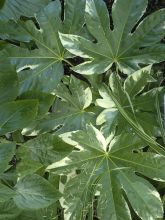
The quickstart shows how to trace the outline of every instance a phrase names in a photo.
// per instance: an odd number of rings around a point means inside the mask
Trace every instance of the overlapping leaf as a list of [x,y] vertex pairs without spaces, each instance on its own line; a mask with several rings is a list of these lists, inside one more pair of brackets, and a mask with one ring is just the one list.
[[140,64],[149,64],[159,62],[164,60],[165,52],[165,46],[159,43],[162,38],[164,37],[165,33],[164,29],[165,13],[164,9],[155,12],[147,17],[141,22],[132,34],[132,30],[144,13],[147,6],[147,0],[128,0],[124,1],[120,0],[115,1],[112,8],[112,16],[114,29],[110,31],[110,23],[109,14],[104,2],[101,0],[90,0],[86,2],[85,16],[86,18],[86,24],[89,31],[98,43],[94,43],[80,36],[67,34],[61,34],[60,37],[62,43],[66,49],[77,56],[89,59],[87,61],[73,68],[76,72],[84,74],[94,74],[106,72],[114,62],[118,68],[124,73],[129,74],[139,69]]
[[5,103],[0,106],[0,135],[3,135],[9,132],[12,132],[17,130],[22,129],[32,123],[36,117],[38,109],[38,104],[37,100],[24,100],[20,101],[16,101],[10,102]]
[[106,146],[106,142],[102,134],[97,129],[90,125],[88,126],[86,131],[78,131],[72,134],[71,139],[75,141],[79,150],[74,151],[65,159],[49,166],[48,169],[57,173],[66,173],[73,169],[77,169],[81,170],[78,176],[70,179],[65,188],[65,198],[68,209],[66,214],[70,215],[70,219],[85,219],[86,214],[91,211],[96,194],[98,198],[98,204],[97,208],[100,219],[105,220],[109,219],[114,220],[131,219],[130,211],[124,196],[123,191],[131,204],[132,207],[142,220],[154,220],[157,218],[161,218],[163,214],[163,209],[159,195],[151,184],[141,177],[136,175],[135,172],[137,172],[152,179],[164,181],[165,175],[162,169],[165,162],[164,157],[153,153],[133,153],[133,150],[141,148],[143,144],[140,139],[134,136],[134,141],[132,142],[133,135],[127,134],[118,136],[111,142],[110,147]]
[[[155,12],[142,20],[135,26],[146,10],[148,0],[115,0],[113,4],[112,13],[113,24],[110,25],[109,15],[103,0],[65,0],[63,9],[63,1],[37,0],[1,0],[0,5],[0,68],[0,203],[0,220],[15,219],[25,220],[30,219],[42,220],[43,219],[90,220],[96,217],[100,220],[131,220],[135,218],[147,220],[163,219],[163,205],[160,196],[151,183],[159,180],[157,189],[161,191],[164,186],[165,176],[164,170],[165,162],[165,151],[159,143],[163,144],[164,130],[161,108],[163,104],[164,87],[158,87],[162,82],[163,78],[158,76],[153,78],[151,72],[151,66],[143,66],[164,60],[165,48],[160,42],[164,35],[164,24],[165,16],[164,9]],[[71,71],[67,72],[69,66],[79,73],[88,74],[85,78],[76,73],[74,78]],[[117,74],[110,71],[102,75],[98,74],[110,69],[114,62],[116,66]],[[129,75],[125,81],[119,78],[118,69]],[[90,123],[101,126],[100,131],[91,125],[85,126]],[[82,62],[84,58],[85,62],[73,67],[72,63]],[[75,54],[83,59],[73,59]],[[65,75],[63,78],[64,70],[62,62],[65,62]],[[109,75],[111,75],[109,84],[110,88],[107,86]],[[87,84],[79,79],[86,79]],[[58,189],[63,192],[64,196],[62,196]],[[159,78],[157,83],[154,78]],[[140,65],[144,69],[139,69]]]
[[[111,91],[106,86],[100,93],[103,99],[97,99],[97,104],[106,109],[98,116],[97,120],[97,124],[101,124],[106,122],[106,127],[108,126],[110,130],[114,123],[119,125],[119,130],[121,131],[126,128],[125,121],[126,120],[131,128],[132,129],[145,140],[147,141],[147,136],[153,136],[158,135],[159,126],[156,120],[156,117],[154,113],[157,110],[154,108],[148,108],[148,102],[154,102],[155,97],[150,97],[153,91],[148,92],[146,95],[141,94],[140,97],[136,95],[141,92],[147,84],[149,82],[153,82],[154,80],[150,74],[151,67],[148,66],[134,73],[127,78],[124,83],[124,89],[118,77],[114,74],[111,75],[110,80],[110,85]],[[164,89],[159,87],[159,93],[163,96]],[[142,101],[140,102],[141,99],[145,99],[142,97],[147,97],[146,98],[146,103]],[[146,113],[145,110],[145,105],[147,106]],[[139,104],[137,106],[136,99]],[[144,134],[148,135],[145,137],[144,136]],[[156,148],[156,142],[155,146]]]
[[12,198],[19,209],[38,209],[47,207],[52,204],[56,202],[61,196],[61,193],[56,189],[47,181],[43,178],[38,175],[34,174],[32,175],[28,175],[25,177],[20,178],[19,180],[13,189],[11,189],[8,187],[4,185],[0,184],[0,193],[1,197],[0,201],[3,202],[7,201]]
[[[19,155],[21,158],[21,154],[23,155],[23,159],[25,162],[27,155],[29,155],[29,159],[31,159],[34,161],[36,161],[46,166],[47,166],[52,163],[60,160],[69,154],[72,150],[72,146],[71,146],[63,141],[62,140],[62,139],[55,135],[49,134],[43,134],[34,139],[30,140],[23,145],[19,151]],[[19,169],[19,164],[18,167]]]
[[57,201],[61,196],[61,195],[58,190],[57,190],[47,181],[43,178],[37,175],[27,175],[27,176],[20,179],[16,185],[15,188],[17,195],[14,196],[14,201],[19,208],[24,209],[38,209],[47,207]]
[[29,17],[33,17],[34,15],[34,13],[38,12],[40,9],[47,5],[50,0],[23,0],[25,1],[19,0],[2,0],[3,3],[0,8],[0,20],[6,20],[4,21],[11,19],[17,20],[21,15],[24,16]]
[[13,201],[14,200],[8,200],[8,201],[1,203],[0,204],[0,218],[1,220],[8,219],[16,219],[20,213],[21,212],[17,207]]
[[16,147],[16,144],[13,142],[9,143],[0,143],[0,174],[4,172],[8,165],[14,155]]
[[[40,29],[37,29],[35,25],[32,21],[20,22],[18,28],[22,30],[23,36],[20,35],[22,40],[26,40],[24,34],[26,33],[27,38],[32,39],[35,43],[37,48],[33,50],[30,50],[15,46],[9,46],[6,51],[3,55],[9,57],[12,63],[16,64],[21,87],[20,88],[22,92],[34,89],[44,92],[51,93],[60,81],[63,75],[63,68],[62,61],[66,59],[69,54],[64,49],[59,39],[58,32],[63,31],[69,33],[78,33],[82,26],[83,22],[83,16],[85,3],[84,0],[79,1],[75,0],[70,0],[66,2],[65,18],[63,22],[61,19],[61,4],[59,0],[49,3],[46,7],[36,14],[36,19]],[[11,33],[11,38],[14,34],[14,39],[20,39],[15,37],[16,33]],[[80,10],[79,16],[76,16],[76,10]],[[6,38],[10,35],[10,31]]]
[[95,114],[92,109],[88,111],[88,107],[90,107],[92,100],[92,94],[90,88],[84,83],[74,77],[71,77],[69,85],[69,89],[64,83],[59,84],[55,92],[59,99],[57,99],[53,108],[53,112],[47,115],[36,123],[34,126],[25,131],[25,134],[36,135],[36,134],[50,131],[59,129],[58,133],[62,133],[80,129],[85,128],[86,124],[95,120]]
[[0,103],[16,100],[14,99],[17,97],[19,89],[18,79],[15,68],[14,66],[10,65],[9,61],[3,58],[0,59],[1,64],[0,75]]

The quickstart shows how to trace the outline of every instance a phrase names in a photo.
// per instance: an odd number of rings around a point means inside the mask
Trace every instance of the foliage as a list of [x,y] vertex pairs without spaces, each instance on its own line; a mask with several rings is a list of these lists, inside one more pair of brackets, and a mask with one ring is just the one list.
[[159,220],[164,218],[165,178],[164,168],[165,164],[165,132],[163,114],[165,87],[163,87],[163,73],[160,62],[165,61],[165,47],[162,41],[165,34],[165,9],[158,10],[149,15],[144,17],[148,0],[115,0],[110,15],[103,0],[66,0],[63,6],[63,1],[37,0],[3,0],[0,5],[0,120],[0,219],[4,220],[17,219],[23,220],[30,219],[40,220],[44,219],[87,220],[97,219],[102,220]]

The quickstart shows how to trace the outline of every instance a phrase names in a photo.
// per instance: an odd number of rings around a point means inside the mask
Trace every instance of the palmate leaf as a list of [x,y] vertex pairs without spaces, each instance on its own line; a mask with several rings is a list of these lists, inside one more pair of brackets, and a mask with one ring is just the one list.
[[90,110],[90,106],[92,102],[92,94],[90,88],[84,83],[78,79],[72,76],[69,83],[68,88],[67,87],[64,83],[60,83],[57,87],[55,91],[55,94],[60,98],[56,100],[52,110],[53,110],[53,112],[48,114],[44,117],[39,120],[33,125],[28,129],[24,130],[24,134],[29,135],[34,135],[51,131],[55,131],[58,129],[58,133],[62,134],[63,133],[72,131],[82,129],[86,126],[86,123],[94,122],[95,120],[95,112],[91,108]]
[[165,14],[165,10],[163,9],[155,12],[140,22],[140,23],[136,29],[132,34],[131,32],[137,22],[144,13],[147,6],[147,0],[128,0],[124,1],[120,0],[115,1],[112,8],[112,15],[114,30],[110,30],[110,23],[108,11],[103,0],[90,0],[86,2],[85,16],[87,28],[96,40],[97,44],[80,36],[67,34],[60,34],[61,41],[64,47],[73,54],[88,59],[83,63],[74,67],[73,70],[79,73],[86,74],[98,74],[107,71],[114,62],[120,70],[126,74],[129,74],[139,69],[140,64],[149,64],[159,62],[164,60],[165,52],[165,46],[159,43],[165,34],[164,28]]
[[64,195],[67,207],[66,214],[71,217],[68,219],[77,220],[86,219],[86,216],[92,208],[95,197],[96,195],[98,204],[96,208],[98,215],[101,220],[131,220],[130,212],[125,197],[126,196],[137,215],[143,220],[154,220],[157,218],[161,218],[163,214],[163,207],[158,193],[153,186],[140,175],[135,175],[138,173],[158,181],[165,181],[165,174],[163,170],[165,163],[165,157],[152,153],[134,153],[133,149],[138,149],[143,146],[143,142],[138,138],[130,134],[116,136],[115,138],[108,147],[104,138],[101,132],[91,125],[87,125],[86,131],[78,131],[71,134],[71,139],[77,143],[78,150],[73,151],[69,156],[60,161],[49,166],[47,169],[51,171],[59,174],[63,173],[67,174],[71,170],[76,169],[80,171],[76,177],[72,177],[65,186]]
[[[35,89],[40,91],[49,93],[53,91],[56,87],[60,81],[63,75],[63,68],[62,61],[66,59],[70,55],[62,46],[58,35],[58,31],[70,33],[78,33],[82,27],[83,23],[83,16],[85,3],[84,0],[79,1],[75,0],[70,0],[66,1],[65,14],[65,18],[63,22],[61,19],[61,4],[59,0],[50,3],[43,9],[35,15],[36,20],[39,25],[40,29],[37,29],[35,25],[32,21],[23,22],[19,22],[18,28],[22,30],[20,37],[22,41],[32,39],[35,43],[38,49],[30,50],[15,46],[8,46],[2,55],[9,57],[12,63],[16,64],[19,79],[20,83],[20,91],[24,92]],[[11,31],[11,38],[17,39],[16,34]],[[80,11],[79,16],[76,16],[76,12],[78,10]],[[7,40],[10,35],[10,31],[6,36]],[[27,39],[24,37],[25,32],[27,36]],[[3,35],[3,40],[5,37],[5,32]]]
[[3,0],[3,3],[0,8],[0,20],[4,20],[5,21],[11,19],[18,20],[21,15],[24,16],[29,17],[33,17],[34,15],[34,13],[38,12],[40,9],[47,5],[50,0],[23,0],[25,1],[19,0]]

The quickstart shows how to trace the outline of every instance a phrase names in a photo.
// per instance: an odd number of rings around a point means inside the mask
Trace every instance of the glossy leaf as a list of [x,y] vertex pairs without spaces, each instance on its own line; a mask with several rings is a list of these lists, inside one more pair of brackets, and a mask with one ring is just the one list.
[[165,16],[164,9],[162,9],[153,13],[140,22],[140,23],[136,29],[132,34],[132,30],[137,22],[144,13],[147,6],[147,0],[127,0],[123,2],[122,0],[116,0],[113,5],[112,10],[112,15],[114,30],[110,30],[109,19],[109,14],[105,4],[102,0],[90,0],[86,2],[85,14],[87,27],[92,36],[96,39],[97,44],[80,36],[67,34],[60,34],[61,41],[64,47],[70,52],[77,56],[88,58],[85,62],[73,68],[73,70],[79,73],[89,75],[102,73],[108,71],[114,62],[120,70],[126,74],[129,74],[139,69],[140,64],[147,64],[156,63],[164,60],[165,49],[164,45],[159,43],[164,35],[164,24]]
[[[165,177],[164,173],[162,169],[165,162],[164,157],[153,153],[133,153],[133,149],[137,149],[137,146],[142,146],[142,142],[138,139],[132,143],[131,135],[126,137],[122,141],[120,136],[115,139],[109,150],[108,149],[104,137],[97,129],[90,125],[88,126],[86,131],[78,131],[72,134],[71,139],[77,143],[79,147],[79,151],[74,151],[66,158],[49,166],[47,169],[57,173],[66,173],[74,168],[81,170],[80,174],[76,177],[71,178],[67,184],[64,192],[65,196],[66,204],[68,204],[68,208],[66,212],[70,215],[70,219],[84,219],[91,208],[97,191],[98,199],[98,214],[101,219],[124,219],[131,219],[130,212],[126,201],[121,190],[124,190],[127,197],[130,202],[132,207],[142,220],[161,218],[163,214],[162,206],[159,194],[152,185],[143,178],[134,174],[137,172],[154,179],[164,181]],[[124,143],[125,147],[120,144]],[[146,208],[144,209],[144,203]]]
[[[151,145],[151,148],[154,148],[157,152],[157,150],[164,154],[163,150],[159,149],[158,144],[149,136],[154,136],[155,132],[159,129],[158,124],[154,115],[150,113],[144,111],[145,107],[145,103],[143,103],[143,108],[138,110],[138,105],[134,104],[136,101],[136,95],[141,92],[144,88],[150,81],[154,81],[150,74],[150,66],[147,67],[135,72],[126,79],[124,83],[124,88],[123,88],[119,78],[114,74],[111,75],[109,84],[112,91],[106,87],[105,87],[99,91],[102,96],[103,100],[99,99],[97,102],[100,106],[106,108],[97,118],[97,124],[101,124],[105,122],[109,124],[109,128],[115,123],[120,125],[121,130],[126,126],[124,122],[122,126],[123,117],[139,136],[145,141]],[[117,115],[117,110],[120,112]],[[140,113],[139,110],[143,110]]]
[[[30,50],[16,46],[10,46],[5,49],[7,50],[3,52],[4,56],[8,56],[12,63],[16,64],[17,68],[18,75],[20,83],[20,89],[22,93],[31,90],[38,90],[46,93],[50,93],[56,88],[58,84],[61,80],[64,72],[62,63],[69,55],[63,47],[59,39],[58,33],[60,30],[65,32],[74,33],[78,33],[82,27],[83,21],[83,15],[84,11],[82,10],[85,5],[83,0],[77,2],[77,0],[70,0],[66,2],[65,18],[63,22],[61,19],[61,4],[59,0],[50,3],[39,12],[35,16],[37,22],[39,26],[38,30],[35,25],[32,21],[23,22],[19,22],[20,28],[30,38],[34,41],[36,46],[34,50]],[[80,8],[81,13],[76,17],[76,11]]]
[[42,119],[36,124],[28,130],[25,130],[25,134],[29,135],[35,135],[39,133],[49,132],[47,131],[55,130],[55,131],[59,129],[58,133],[62,133],[66,132],[80,129],[85,127],[87,122],[88,123],[93,121],[95,121],[95,113],[89,109],[89,112],[88,109],[91,105],[92,99],[92,94],[90,88],[84,83],[77,79],[73,77],[71,77],[68,90],[67,86],[62,83],[58,85],[57,89],[55,91],[56,95],[61,99],[56,100],[53,108],[53,112],[49,114]]

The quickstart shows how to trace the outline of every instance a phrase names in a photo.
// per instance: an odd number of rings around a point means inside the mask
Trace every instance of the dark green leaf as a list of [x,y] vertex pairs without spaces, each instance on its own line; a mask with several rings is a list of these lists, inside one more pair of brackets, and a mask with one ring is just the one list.
[[2,203],[0,203],[0,220],[5,220],[14,219],[18,218],[18,214],[19,215],[21,211],[19,210],[13,201],[14,200],[10,200]]
[[14,142],[11,142],[7,143],[0,143],[0,175],[3,171],[4,172],[8,165],[14,155],[16,147],[16,144]]
[[4,4],[3,2],[3,7],[1,7],[0,14],[0,18],[1,20],[18,19],[21,15],[29,17],[33,17],[35,13],[41,9],[43,7],[50,1],[48,0],[23,0],[25,1],[19,0],[5,0]]
[[17,194],[18,195],[14,196],[14,201],[19,208],[24,209],[38,209],[42,208],[47,207],[57,201],[61,196],[61,195],[58,190],[57,190],[47,181],[43,178],[35,174],[33,175],[28,175],[20,179],[16,185],[15,188]]
[[7,201],[12,198],[15,194],[15,191],[8,187],[0,183],[0,204],[3,202]]
[[55,135],[49,134],[43,134],[25,143],[23,147],[27,148],[27,151],[30,152],[30,155],[33,160],[39,162],[44,165],[47,166],[54,162],[56,162],[60,160],[66,156],[71,152],[73,147],[66,143],[59,137]]
[[25,100],[21,101],[9,102],[1,105],[0,108],[0,135],[2,135],[8,132],[12,132],[25,127],[29,125],[35,118],[37,114],[38,106],[38,102],[35,100]]
[[0,78],[0,103],[5,102],[12,101],[17,97],[19,88],[17,75],[16,72],[15,67],[11,65],[10,64],[6,59],[1,58],[0,63],[1,61]]

